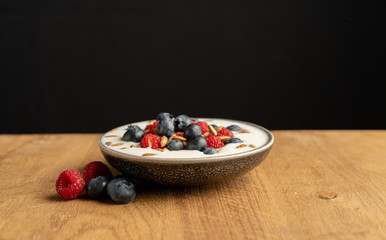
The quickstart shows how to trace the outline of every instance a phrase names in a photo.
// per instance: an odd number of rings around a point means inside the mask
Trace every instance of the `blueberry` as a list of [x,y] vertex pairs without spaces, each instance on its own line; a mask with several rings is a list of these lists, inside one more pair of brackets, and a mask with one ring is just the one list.
[[237,125],[233,125],[235,124],[231,125],[227,127],[225,127],[229,130],[234,131],[238,131],[242,129],[242,128]]
[[203,136],[197,135],[191,138],[186,147],[187,150],[197,150],[202,151],[207,147],[207,143],[206,139]]
[[172,151],[176,151],[184,149],[183,148],[183,144],[180,140],[174,139],[170,141],[166,146],[167,149]]
[[225,144],[234,143],[239,143],[244,142],[239,138],[231,138],[233,139],[229,139],[224,142]]
[[111,180],[107,186],[107,192],[111,199],[116,203],[121,203],[121,204],[130,202],[135,198],[136,194],[136,192],[133,184],[128,180],[124,178],[117,178],[112,180]]
[[103,176],[99,176],[95,178],[93,178],[90,180],[89,181],[86,188],[86,192],[89,197],[93,199],[98,199],[106,196],[106,189],[109,182],[109,180],[107,177]]
[[173,122],[170,118],[165,118],[161,120],[160,120],[158,124],[157,125],[157,132],[159,136],[165,136],[169,137],[173,135],[175,128]]
[[160,121],[165,118],[168,118],[173,120],[174,118],[172,114],[166,112],[163,112],[159,113],[156,117],[156,121]]
[[192,124],[191,124],[185,129],[184,133],[184,137],[189,140],[190,139],[194,136],[199,135],[201,135],[202,131],[200,125],[199,125],[195,123]]
[[125,133],[122,138],[122,140],[126,141],[139,142],[140,142],[142,138],[146,135],[145,131],[141,129],[141,128],[137,126],[129,125],[126,132]]
[[188,126],[192,123],[191,118],[185,115],[180,115],[176,117],[174,121],[175,129],[176,132],[184,132],[187,127]]
[[217,128],[219,126],[215,124],[211,124],[211,125],[213,128]]
[[209,147],[207,148],[202,152],[205,154],[214,154],[219,152],[215,149],[216,148]]

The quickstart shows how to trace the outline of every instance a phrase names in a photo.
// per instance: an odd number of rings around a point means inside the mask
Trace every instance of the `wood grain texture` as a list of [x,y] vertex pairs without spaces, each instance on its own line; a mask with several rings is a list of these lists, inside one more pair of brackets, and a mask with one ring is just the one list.
[[88,162],[98,160],[105,162],[98,148],[99,134],[11,135],[0,135],[0,239],[170,239],[386,239],[386,210],[385,201],[386,171],[386,131],[310,131],[274,131],[275,143],[269,155],[260,166],[243,176],[222,184],[190,188],[169,188],[147,185],[136,181],[137,197],[131,204],[118,205],[108,201],[93,201],[83,197],[75,200],[65,201],[60,199],[55,190],[55,182],[59,174],[66,169],[74,169],[81,170]]

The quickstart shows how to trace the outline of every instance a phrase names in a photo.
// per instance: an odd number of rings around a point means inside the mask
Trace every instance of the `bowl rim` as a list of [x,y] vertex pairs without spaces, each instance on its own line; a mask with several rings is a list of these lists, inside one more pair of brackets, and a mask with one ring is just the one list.
[[[230,121],[237,123],[237,122],[248,125],[258,128],[268,135],[268,140],[265,144],[260,147],[252,149],[248,151],[226,155],[201,158],[159,158],[151,156],[139,156],[121,152],[107,147],[102,143],[102,138],[110,132],[103,133],[99,140],[99,146],[101,151],[106,154],[111,155],[115,157],[120,158],[126,161],[142,163],[172,164],[178,164],[176,165],[186,164],[190,164],[219,162],[241,157],[245,157],[259,153],[271,148],[274,142],[274,135],[270,131],[263,127],[259,125],[245,121],[229,119],[217,118],[208,118],[200,117],[199,119],[217,120],[221,120]],[[127,125],[125,124],[119,127]],[[173,159],[175,160],[168,160]]]

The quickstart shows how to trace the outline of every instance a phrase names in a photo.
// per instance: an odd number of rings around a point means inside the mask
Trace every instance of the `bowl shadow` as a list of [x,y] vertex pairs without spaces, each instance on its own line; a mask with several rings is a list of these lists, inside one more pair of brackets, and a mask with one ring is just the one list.
[[[141,181],[133,180],[137,192],[136,199],[138,201],[158,201],[170,201],[170,198],[180,199],[180,200],[198,196],[202,196],[208,194],[212,194],[219,191],[225,191],[234,180],[230,180],[226,182],[219,182],[205,185],[193,186],[167,186],[151,183]],[[239,180],[243,178],[243,176],[238,178]]]

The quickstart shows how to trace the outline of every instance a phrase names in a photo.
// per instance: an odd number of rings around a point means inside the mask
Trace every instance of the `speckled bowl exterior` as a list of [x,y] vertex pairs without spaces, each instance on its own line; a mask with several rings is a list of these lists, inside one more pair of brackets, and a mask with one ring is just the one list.
[[172,186],[194,186],[217,183],[225,180],[234,178],[242,175],[253,169],[261,163],[269,153],[274,141],[273,135],[266,129],[260,126],[250,123],[245,123],[261,129],[267,134],[269,139],[266,144],[261,147],[246,152],[235,154],[201,159],[193,158],[188,159],[186,158],[179,161],[162,158],[148,157],[143,157],[127,154],[109,149],[100,142],[99,145],[102,153],[107,161],[117,170],[134,178],[139,180],[156,184]]

